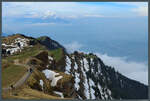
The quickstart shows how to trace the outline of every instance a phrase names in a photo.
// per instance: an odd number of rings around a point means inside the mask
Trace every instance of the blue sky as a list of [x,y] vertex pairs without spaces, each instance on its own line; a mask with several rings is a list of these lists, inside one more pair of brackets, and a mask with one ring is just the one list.
[[22,26],[35,25],[42,25],[40,26],[55,24],[68,24],[68,23],[77,19],[94,18],[100,18],[98,19],[105,18],[109,18],[107,19],[116,18],[131,18],[144,17],[148,15],[148,3],[144,2],[47,2],[40,2],[42,3],[36,2],[6,2],[2,3],[2,8],[3,28],[3,32],[12,33],[14,34],[16,26],[13,26],[12,30],[9,26],[15,23],[18,24],[22,24]]
[[[44,2],[41,3],[37,2],[32,3],[26,2],[22,3],[16,2],[12,3],[8,2],[5,2],[1,5],[3,5],[3,17],[6,18],[4,17],[10,18],[8,17],[19,18],[19,17],[26,18],[41,18],[56,17],[67,18],[86,17],[126,17],[145,16],[149,15],[148,14],[147,10],[148,12],[147,6],[148,8],[148,3],[140,2],[100,2],[60,2],[48,2],[50,3]],[[119,13],[121,14],[118,14]]]
[[[3,2],[2,5],[2,12],[3,26],[2,28],[4,33],[14,33],[21,30],[21,31],[27,27],[28,26],[33,26],[31,27],[38,26],[53,26],[58,25],[58,24],[63,26],[70,25],[74,22],[75,22],[79,19],[87,19],[91,18],[100,19],[105,19],[103,18],[109,19],[118,18],[116,19],[124,18],[128,19],[129,18],[133,19],[137,18],[146,17],[148,16],[148,3],[146,2],[40,2],[42,3],[36,2]],[[21,25],[22,26],[17,26],[17,25]],[[34,33],[34,31],[31,32]],[[13,24],[15,23],[16,25]]]
[[148,57],[147,59],[148,53],[148,2],[2,2],[2,29],[3,33],[11,34],[16,33],[22,33],[30,36],[37,37],[44,35],[46,35],[59,42],[72,51],[77,50],[96,53],[103,60],[105,64],[113,66],[122,73],[128,77],[142,82],[143,83],[148,84],[148,76],[147,65]]

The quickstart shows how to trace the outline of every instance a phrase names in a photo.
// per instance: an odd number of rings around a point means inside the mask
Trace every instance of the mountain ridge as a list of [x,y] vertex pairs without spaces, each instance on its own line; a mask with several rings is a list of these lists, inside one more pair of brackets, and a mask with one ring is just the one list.
[[[34,65],[36,69],[35,70],[25,85],[30,88],[33,89],[43,92],[46,94],[54,95],[55,96],[59,94],[54,91],[57,90],[57,92],[61,92],[61,93],[65,98],[86,99],[140,99],[144,99],[148,98],[148,86],[145,85],[137,81],[128,78],[120,73],[115,71],[115,69],[110,66],[105,65],[101,59],[94,54],[93,53],[85,54],[86,53],[76,51],[70,54],[66,52],[66,49],[60,44],[56,41],[49,38],[49,37],[45,36],[38,38],[28,37],[22,34],[16,34],[2,39],[2,48],[7,52],[2,51],[2,57],[3,55],[5,61],[10,61],[10,59],[18,59],[18,56],[19,58],[21,63],[25,63],[27,61],[31,62],[29,63],[34,63]],[[50,85],[55,81],[56,84],[54,86]],[[55,75],[60,75],[56,78]],[[43,84],[42,86],[41,82],[42,80]],[[30,54],[33,52],[35,54]],[[30,59],[28,58],[33,57]],[[56,44],[51,44],[54,43]],[[26,54],[28,55],[23,55]]]

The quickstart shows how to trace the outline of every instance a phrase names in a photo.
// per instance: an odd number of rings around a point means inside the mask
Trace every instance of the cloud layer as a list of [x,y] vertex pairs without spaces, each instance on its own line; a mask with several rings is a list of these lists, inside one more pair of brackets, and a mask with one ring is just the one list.
[[109,56],[106,54],[104,54],[96,53],[97,56],[101,58],[106,65],[114,67],[115,69],[124,75],[130,78],[138,81],[145,84],[148,84],[148,67],[145,63],[141,63],[133,61],[127,61],[126,57],[113,57]]
[[81,48],[82,46],[83,48],[83,44],[81,44],[76,41],[73,42],[68,44],[66,44],[64,45],[68,52],[71,53],[75,51],[79,51]]
[[[107,54],[95,53],[98,57],[100,57],[104,63],[104,64],[115,68],[115,70],[120,72],[122,74],[134,80],[136,80],[147,85],[148,85],[148,66],[147,64],[143,62],[127,61],[127,57],[116,57],[108,56]],[[73,42],[72,42],[68,44],[66,44],[64,45],[68,52],[71,53],[75,51],[82,51],[81,48],[83,48],[85,45],[78,43],[80,42],[75,41]],[[87,53],[89,52],[84,52]]]

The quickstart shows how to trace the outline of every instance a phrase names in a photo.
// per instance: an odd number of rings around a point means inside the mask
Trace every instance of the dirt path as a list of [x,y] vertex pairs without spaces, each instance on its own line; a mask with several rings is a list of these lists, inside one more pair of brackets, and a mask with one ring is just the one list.
[[[18,88],[23,85],[30,76],[34,70],[34,66],[30,65],[31,66],[24,64],[20,64],[19,62],[15,61],[15,64],[18,65],[26,67],[28,70],[23,76],[24,77],[19,78],[21,79],[17,81],[13,86],[15,89]],[[12,87],[6,87],[8,88],[4,88],[1,90],[6,91],[12,90]],[[32,68],[32,72],[30,71]]]
[[19,59],[15,59],[17,60],[14,60],[14,64],[17,65],[22,66],[28,69],[30,68],[28,65],[19,63]]

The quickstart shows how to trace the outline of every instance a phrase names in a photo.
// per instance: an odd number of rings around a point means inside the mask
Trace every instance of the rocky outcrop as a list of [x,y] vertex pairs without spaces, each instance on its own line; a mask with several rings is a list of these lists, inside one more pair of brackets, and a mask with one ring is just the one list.
[[48,64],[48,52],[47,51],[43,51],[41,52],[34,57],[38,59],[40,60],[46,64]]

